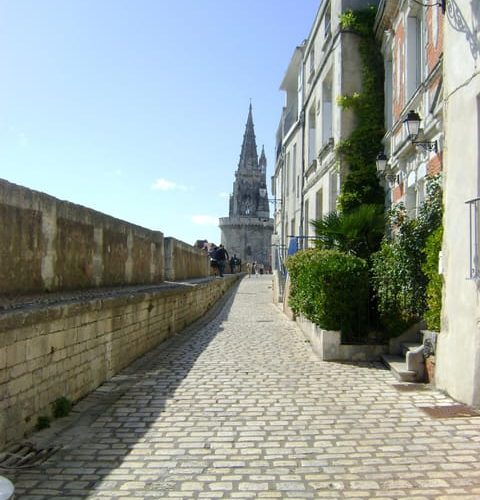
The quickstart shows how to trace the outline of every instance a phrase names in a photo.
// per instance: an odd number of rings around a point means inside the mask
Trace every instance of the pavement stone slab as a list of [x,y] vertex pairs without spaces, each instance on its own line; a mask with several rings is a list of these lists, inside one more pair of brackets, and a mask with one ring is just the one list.
[[324,362],[318,359],[299,329],[272,302],[271,276],[244,278],[210,317],[190,327],[132,364],[74,407],[73,415],[30,437],[39,446],[60,446],[59,451],[42,464],[26,469],[0,471],[15,484],[17,499],[47,500],[52,498],[85,499],[204,498],[366,498],[387,499],[480,498],[480,417],[433,419],[419,408],[454,403],[448,396],[427,386],[421,391],[397,391],[395,378],[378,362],[366,363]]

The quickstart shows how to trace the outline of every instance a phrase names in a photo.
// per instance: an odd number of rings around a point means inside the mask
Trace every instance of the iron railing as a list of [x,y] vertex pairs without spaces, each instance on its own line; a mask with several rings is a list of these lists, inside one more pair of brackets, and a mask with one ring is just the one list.
[[480,198],[475,198],[464,202],[468,205],[469,211],[469,274],[468,279],[473,279],[475,280],[480,279]]

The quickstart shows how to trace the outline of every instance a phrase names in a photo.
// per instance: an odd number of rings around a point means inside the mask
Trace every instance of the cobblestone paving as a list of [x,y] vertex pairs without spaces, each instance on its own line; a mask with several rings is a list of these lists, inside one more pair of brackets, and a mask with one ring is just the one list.
[[[3,471],[15,484],[18,499],[76,498],[80,499],[217,498],[380,498],[385,499],[480,498],[480,418],[431,419],[419,407],[452,404],[450,399],[436,390],[397,391],[393,376],[379,364],[326,363],[318,360],[294,323],[285,318],[271,302],[270,277],[245,278],[214,319],[178,336],[151,353],[77,405],[76,416],[64,430],[53,427],[42,439],[64,447],[41,466],[18,471]],[[33,436],[41,441],[42,433]]]

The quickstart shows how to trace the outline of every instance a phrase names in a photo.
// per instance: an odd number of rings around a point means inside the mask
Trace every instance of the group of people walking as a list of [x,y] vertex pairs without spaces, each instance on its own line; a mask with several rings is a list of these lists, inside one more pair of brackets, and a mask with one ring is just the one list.
[[[231,273],[233,274],[242,270],[242,261],[234,254],[231,258],[222,243],[218,246],[213,243],[211,243],[206,246],[212,272],[216,276],[223,277],[227,263],[229,264]],[[255,261],[246,263],[246,272],[250,278],[252,274],[256,276],[265,272],[263,264],[258,263]]]
[[231,258],[229,255],[223,244],[217,246],[211,243],[208,248],[208,255],[210,260],[210,264],[212,271],[215,276],[224,277],[225,268],[228,261],[230,268],[230,272],[233,274],[241,270],[241,260],[234,254]]

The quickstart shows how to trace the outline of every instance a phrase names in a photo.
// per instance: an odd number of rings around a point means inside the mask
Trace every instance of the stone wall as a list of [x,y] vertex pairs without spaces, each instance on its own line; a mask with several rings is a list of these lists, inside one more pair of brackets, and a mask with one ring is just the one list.
[[163,234],[122,221],[96,211],[55,198],[51,196],[16,185],[0,179],[0,294],[16,294],[142,283],[160,283],[164,278],[164,255]]
[[221,241],[224,245],[230,256],[237,255],[242,261],[242,265],[251,262],[263,263],[266,267],[271,265],[271,240],[273,232],[273,219],[238,216],[224,217],[219,219],[219,225],[221,232]]
[[75,302],[67,301],[53,305],[35,306],[11,311],[0,316],[0,448],[13,441],[19,440],[34,427],[39,416],[51,415],[51,403],[60,397],[66,397],[73,402],[83,397],[137,358],[202,316],[240,277],[235,275],[219,280],[206,279],[187,284],[165,285],[157,287],[119,289],[117,293]]
[[165,279],[171,281],[176,281],[194,278],[207,277],[210,273],[210,269],[208,255],[203,249],[199,249],[185,243],[174,238],[165,238],[164,243],[165,261]]

